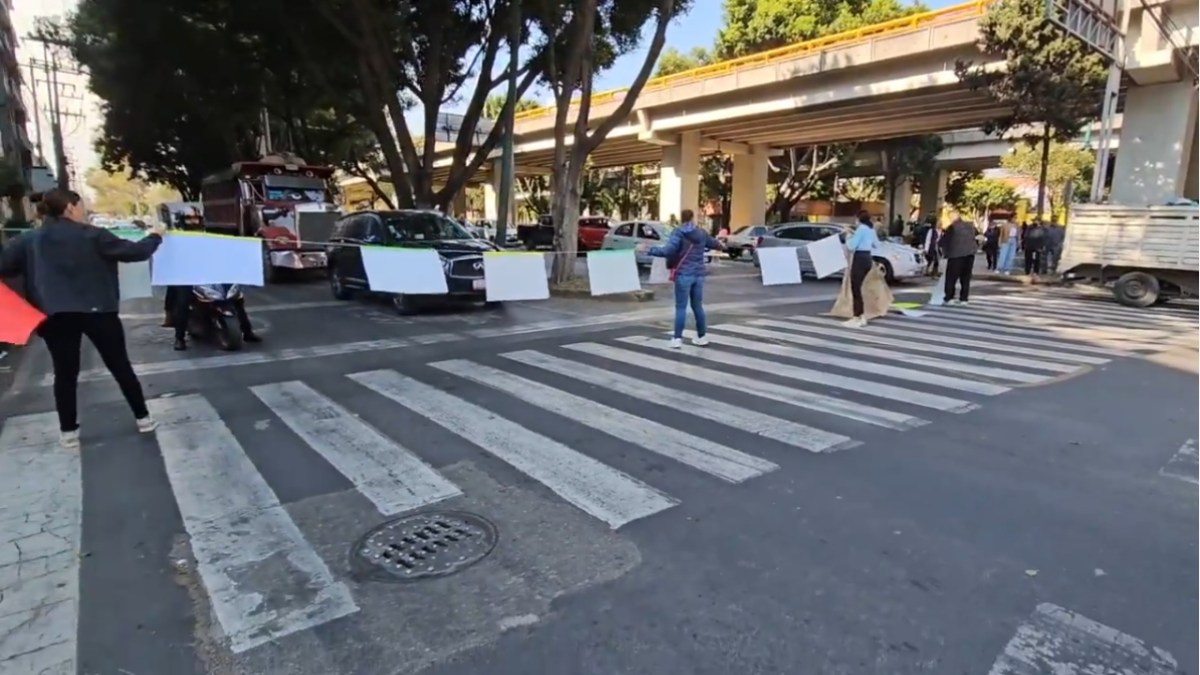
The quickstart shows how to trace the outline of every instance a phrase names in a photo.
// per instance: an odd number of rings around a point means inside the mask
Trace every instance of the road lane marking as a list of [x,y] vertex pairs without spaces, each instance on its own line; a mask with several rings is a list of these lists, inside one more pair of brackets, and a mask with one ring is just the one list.
[[[850,339],[860,342],[911,350],[931,351],[940,356],[955,356],[973,360],[1061,373],[1070,373],[1079,369],[1080,365],[1070,365],[976,350],[962,349],[941,344],[931,346],[865,334],[861,331],[848,331],[831,327],[825,328],[771,320],[754,320],[747,322],[747,326],[761,326],[835,337],[841,340]],[[762,335],[769,333],[771,338],[830,347],[834,345],[845,346],[844,342],[829,340],[814,340],[806,335],[797,335],[775,331],[764,331]],[[908,361],[911,352],[886,350],[893,358]],[[747,333],[745,329],[739,326],[739,332]]]
[[1159,470],[1161,475],[1194,484],[1200,484],[1200,456],[1198,456],[1197,444],[1195,439],[1188,439],[1177,451],[1164,467]]
[[[341,301],[311,301],[307,302],[283,303],[260,305],[249,305],[250,311],[256,314],[267,312],[294,311],[338,307],[349,308],[353,306]],[[124,321],[163,320],[163,312],[152,312],[150,313],[121,313],[120,318]]]
[[501,370],[466,360],[451,360],[429,364],[435,368],[501,391],[537,407],[732,483],[739,483],[779,468],[776,464],[688,433]]
[[384,435],[332,400],[298,380],[254,386],[250,389],[290,429],[344,476],[385,515],[393,515],[439,502],[463,494],[456,486],[418,458],[413,452]]
[[[961,376],[955,377],[821,353],[789,346],[717,334],[708,334],[709,342],[740,350],[751,351],[827,365],[935,386],[984,395],[996,395],[1010,391],[1010,387],[970,379]],[[983,375],[1023,382],[1040,382],[1046,378],[1027,374],[979,367],[917,356],[897,355],[893,352],[849,345],[836,345],[836,347],[858,355],[887,359],[901,358],[915,365],[952,370],[957,367],[960,374],[984,369]],[[713,329],[725,328],[731,332],[737,332],[737,326],[722,325]],[[785,334],[783,340],[804,343],[802,337],[789,339]],[[694,337],[694,331],[689,331],[689,337]]]
[[317,555],[211,404],[199,394],[149,400],[150,411],[160,420],[156,434],[167,473],[211,606],[235,654],[274,640],[359,611],[346,584],[336,580],[322,559]]
[[976,409],[977,405],[964,400],[837,374],[799,367],[709,348],[684,347],[680,349],[673,349],[665,340],[642,336],[618,338],[619,342],[647,347],[663,351],[682,353],[694,358],[816,384],[951,413],[964,413]]
[[1066,675],[1104,674],[1141,675],[1176,675],[1180,672],[1174,658],[1166,651],[1145,645],[1141,640],[1053,604],[1039,604],[1031,617],[1022,623],[990,669],[988,675],[1044,675],[1050,673]]
[[831,452],[859,445],[856,441],[842,435],[825,431],[728,403],[616,373],[580,362],[563,359],[532,350],[504,353],[500,356],[526,365],[536,367],[595,386],[605,388],[647,402],[679,410],[702,409],[705,417],[724,425],[813,452]]
[[659,512],[678,504],[677,500],[626,474],[472,403],[390,370],[378,370],[347,375],[350,379],[398,403],[490,453],[542,484],[565,500],[616,529],[630,522]]
[[8,418],[0,432],[0,627],[0,673],[60,673],[73,675],[76,671],[76,653],[79,612],[79,560],[82,520],[82,480],[79,450],[65,450],[58,445],[58,420],[54,412]]
[[[1011,352],[1018,351],[1023,355],[1036,356],[1040,358],[1092,365],[1100,365],[1109,363],[1111,359],[1068,352],[1037,349],[1024,344],[1014,345],[990,339],[989,334],[967,331],[972,335],[982,337],[982,341],[959,337],[964,332],[957,329],[921,324],[915,322],[903,324],[898,322],[889,322],[886,327],[873,325],[860,329],[850,330],[829,319],[799,315],[790,317],[785,321],[772,323],[777,326],[790,323],[815,325],[836,330],[853,340],[858,334],[881,336],[908,337],[921,342],[937,345],[949,343],[958,346],[967,346]],[[1128,356],[1120,352],[1117,356]]]
[[902,430],[927,424],[926,420],[902,413],[888,410],[726,372],[716,373],[709,369],[614,346],[594,343],[564,344],[565,349],[597,356],[621,363],[649,369],[655,372],[696,381],[708,386],[732,389],[742,394],[748,394],[791,405],[883,427]]

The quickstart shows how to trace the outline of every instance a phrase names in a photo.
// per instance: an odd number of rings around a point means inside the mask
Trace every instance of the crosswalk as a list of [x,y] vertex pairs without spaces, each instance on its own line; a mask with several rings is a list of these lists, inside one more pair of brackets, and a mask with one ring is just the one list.
[[[654,330],[502,354],[348,373],[342,378],[362,395],[334,400],[328,381],[281,381],[251,385],[248,390],[281,424],[268,432],[300,440],[386,517],[451,502],[464,493],[424,453],[372,425],[370,414],[352,409],[365,398],[426,420],[446,438],[481,450],[613,530],[661,513],[682,503],[653,479],[572,446],[581,431],[664,459],[701,479],[736,485],[804,461],[804,456],[851,450],[862,443],[855,435],[873,427],[898,433],[972,411],[1017,388],[1049,383],[1125,357],[1195,342],[1195,314],[1169,309],[1134,311],[1109,305],[1092,307],[1062,299],[992,296],[963,307],[934,308],[920,318],[886,318],[856,331],[823,316],[784,316],[719,323],[709,328],[710,347],[674,349]],[[228,403],[196,392],[149,402],[160,424],[155,439],[212,608],[232,651],[238,653],[359,611],[352,589],[308,543],[265,476],[246,453],[246,444],[269,441],[242,437],[225,423]],[[0,436],[0,592],[12,608],[0,621],[55,621],[0,643],[0,673],[16,657],[33,672],[53,672],[74,655],[72,629],[77,620],[78,556],[82,506],[79,457],[57,448],[52,414],[9,417]],[[46,532],[54,530],[52,568],[31,577],[18,540]],[[697,417],[728,430],[717,441],[689,422]],[[43,529],[23,527],[34,507]],[[498,395],[508,402],[500,413],[486,405]],[[46,596],[44,582],[64,580]]]

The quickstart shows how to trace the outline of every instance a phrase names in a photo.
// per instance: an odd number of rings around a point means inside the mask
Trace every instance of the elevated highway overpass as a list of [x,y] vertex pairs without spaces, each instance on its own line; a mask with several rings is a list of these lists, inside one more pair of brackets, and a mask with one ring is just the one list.
[[[1004,146],[959,130],[975,128],[1006,111],[986,94],[968,91],[953,74],[956,60],[987,61],[976,46],[980,21],[990,2],[975,1],[650,80],[629,115],[591,155],[593,165],[601,167],[660,162],[660,217],[665,219],[699,203],[699,158],[716,150],[731,155],[734,162],[732,226],[762,221],[768,158],[785,148],[805,144],[873,140],[927,133],[950,133],[945,166],[966,162],[972,146],[976,163],[999,157]],[[1184,79],[1177,44],[1197,45],[1196,3],[1180,0],[1126,0],[1132,3],[1126,16],[1125,105],[1137,113],[1132,125],[1137,136],[1132,152],[1119,154],[1116,169],[1139,173],[1138,189],[1152,193],[1147,202],[1181,190],[1188,167],[1189,148],[1195,144],[1196,96],[1190,77]],[[551,106],[518,114],[514,144],[518,173],[549,173],[554,145],[554,110]],[[613,113],[627,91],[620,89],[592,96],[591,121],[594,126]],[[499,166],[489,161],[473,180],[484,184],[493,205]],[[1168,39],[1156,28],[1168,16],[1181,33]],[[435,180],[444,176],[450,162],[447,148],[435,164]],[[1001,68],[1002,63],[985,63],[986,67]]]

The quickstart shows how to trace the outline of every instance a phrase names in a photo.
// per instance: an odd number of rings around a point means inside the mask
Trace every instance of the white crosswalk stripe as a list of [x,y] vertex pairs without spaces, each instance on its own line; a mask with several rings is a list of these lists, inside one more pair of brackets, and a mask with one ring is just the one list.
[[[246,453],[275,443],[300,441],[385,517],[444,504],[469,496],[445,477],[426,446],[406,445],[391,437],[385,410],[421,419],[444,443],[477,447],[541,485],[550,499],[560,499],[614,529],[671,509],[686,497],[668,494],[644,468],[617,469],[606,456],[593,456],[593,436],[580,443],[579,427],[597,438],[675,461],[665,466],[714,484],[772,480],[770,474],[813,453],[831,453],[861,446],[857,433],[899,433],[989,404],[1017,387],[1043,384],[1136,354],[1131,348],[1163,349],[1191,323],[1184,314],[1140,314],[1121,308],[1083,306],[1057,297],[1038,301],[1019,297],[984,298],[968,307],[947,307],[916,318],[890,317],[855,331],[828,317],[792,316],[720,322],[710,328],[710,346],[674,349],[652,328],[581,342],[415,365],[417,372],[382,369],[345,375],[360,395],[333,401],[333,384],[295,380],[253,384],[246,389],[281,423],[239,432],[223,418],[240,414],[226,398],[192,394],[149,402],[161,424],[154,437],[211,606],[231,649],[238,653],[359,611],[350,586],[340,578],[343,561],[328,560],[311,545],[272,486],[278,467],[256,465]],[[79,456],[57,449],[53,414],[8,418],[0,431],[0,602],[37,610],[34,620],[10,629],[24,614],[0,612],[0,651],[0,669],[49,670],[75,659],[82,493]],[[33,578],[5,544],[41,531],[24,531],[29,508],[42,510],[40,525],[59,534],[45,554],[61,562]],[[699,429],[720,430],[717,440]],[[33,540],[21,549],[38,551]]]

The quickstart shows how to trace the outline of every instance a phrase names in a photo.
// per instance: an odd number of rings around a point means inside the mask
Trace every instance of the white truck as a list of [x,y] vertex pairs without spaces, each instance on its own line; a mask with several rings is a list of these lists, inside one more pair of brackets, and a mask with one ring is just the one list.
[[1115,299],[1122,304],[1134,307],[1145,307],[1179,298],[1196,297],[1200,291],[1200,206],[1167,206],[1076,205],[1071,208],[1060,266],[1066,280],[1084,281],[1111,287]]

